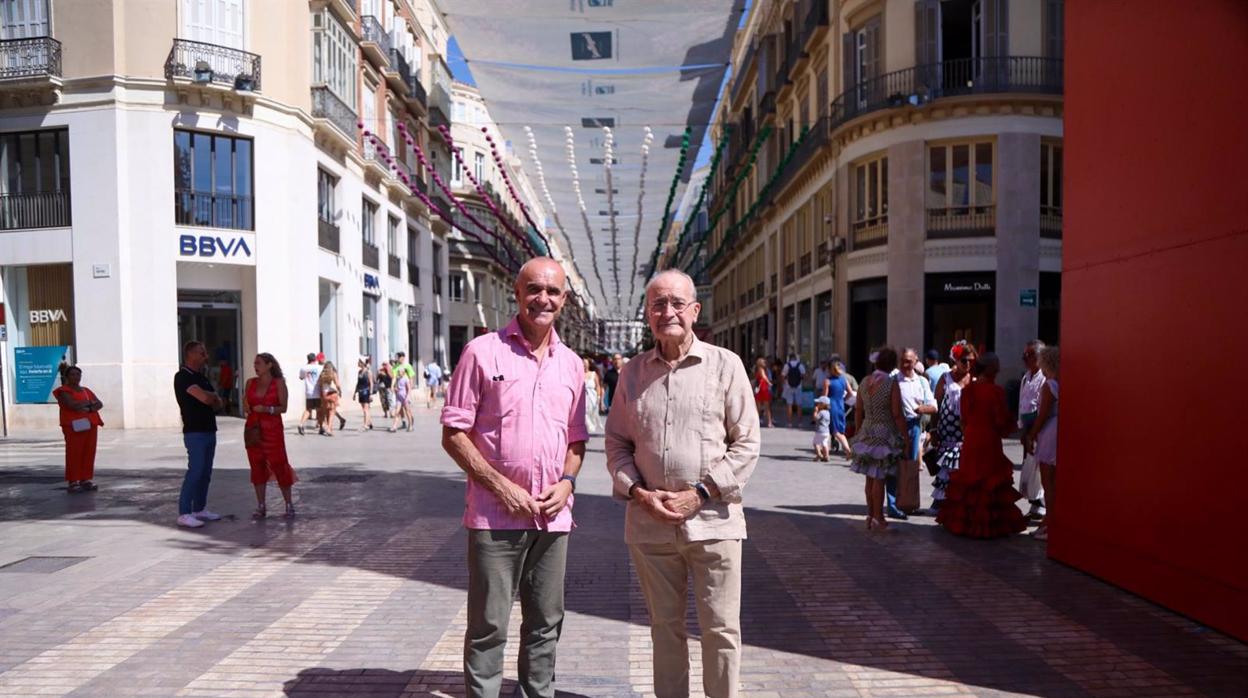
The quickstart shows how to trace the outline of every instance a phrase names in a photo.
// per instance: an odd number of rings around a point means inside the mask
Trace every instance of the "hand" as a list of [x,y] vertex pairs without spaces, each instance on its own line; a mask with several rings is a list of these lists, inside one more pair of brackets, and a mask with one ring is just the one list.
[[566,480],[561,480],[542,491],[536,498],[543,514],[549,518],[555,517],[566,505],[567,501],[573,492],[572,483]]
[[542,513],[541,507],[536,499],[530,495],[528,491],[512,482],[508,481],[501,492],[495,493],[505,509],[512,515],[536,517]]
[[637,487],[634,491],[633,497],[638,503],[640,507],[659,522],[671,525],[679,525],[684,522],[684,517],[668,508],[665,504],[662,495],[667,493],[654,492]]
[[678,492],[660,492],[659,496],[666,508],[681,516],[683,520],[690,518],[702,507],[703,501],[696,489],[691,488]]

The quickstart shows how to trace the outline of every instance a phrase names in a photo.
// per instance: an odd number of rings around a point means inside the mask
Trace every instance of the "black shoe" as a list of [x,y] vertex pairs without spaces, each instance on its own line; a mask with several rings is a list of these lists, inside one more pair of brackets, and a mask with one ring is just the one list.
[[297,426],[297,431],[300,436],[306,435],[305,434],[304,426],[301,424]]
[[402,421],[402,425],[401,428],[405,430],[408,428],[408,424],[406,421]]
[[888,507],[886,513],[886,517],[901,520],[908,520],[909,516],[896,507]]
[[347,422],[347,420],[343,417],[339,415],[338,418],[340,426],[340,430],[344,429]]

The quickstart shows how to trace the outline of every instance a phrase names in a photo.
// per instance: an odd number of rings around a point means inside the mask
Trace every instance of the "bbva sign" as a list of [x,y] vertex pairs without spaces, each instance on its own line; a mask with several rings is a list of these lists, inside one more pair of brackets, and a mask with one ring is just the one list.
[[181,257],[192,257],[209,258],[225,261],[251,261],[253,253],[246,237],[240,236],[217,236],[184,234],[179,236],[179,253]]

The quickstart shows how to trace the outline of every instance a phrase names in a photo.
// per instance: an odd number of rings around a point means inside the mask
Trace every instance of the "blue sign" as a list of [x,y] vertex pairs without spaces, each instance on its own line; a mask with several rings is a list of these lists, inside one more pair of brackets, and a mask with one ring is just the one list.
[[15,403],[52,403],[51,393],[58,383],[60,364],[68,359],[68,346],[46,346],[44,347],[18,347],[14,349],[14,363],[16,388]]
[[233,257],[242,257],[249,258],[253,255],[244,237],[199,236],[184,234],[179,237],[179,251],[181,256],[216,257],[228,258]]
[[1037,289],[1021,289],[1019,295],[1019,302],[1021,307],[1038,307],[1038,293]]
[[366,273],[363,274],[364,288],[366,291],[380,293],[380,281],[378,277],[372,274]]

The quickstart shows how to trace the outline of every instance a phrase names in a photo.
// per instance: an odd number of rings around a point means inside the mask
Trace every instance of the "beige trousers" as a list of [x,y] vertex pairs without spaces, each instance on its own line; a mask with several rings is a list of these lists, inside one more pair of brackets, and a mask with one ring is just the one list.
[[734,698],[739,695],[739,676],[741,643],[740,618],[742,540],[711,540],[707,541],[630,545],[630,551],[651,619],[655,693],[658,698],[684,698],[689,696],[689,663],[685,620],[687,580],[692,572],[694,598],[702,641],[703,688],[707,698]]

